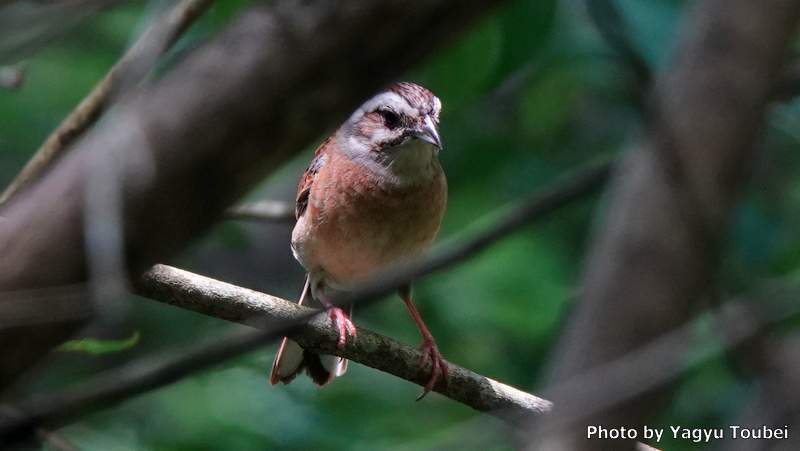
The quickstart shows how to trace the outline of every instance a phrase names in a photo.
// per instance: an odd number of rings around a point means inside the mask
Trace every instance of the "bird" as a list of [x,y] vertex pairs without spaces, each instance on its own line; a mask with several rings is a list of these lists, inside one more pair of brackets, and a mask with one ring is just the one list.
[[[296,223],[292,232],[291,247],[294,256],[308,273],[298,303],[315,302],[325,310],[338,333],[337,347],[344,348],[348,338],[357,336],[357,329],[351,319],[352,307],[348,313],[332,304],[331,299],[378,270],[413,257],[429,248],[439,231],[447,205],[447,180],[438,158],[442,145],[438,128],[442,102],[429,90],[415,83],[401,82],[392,84],[363,103],[335,132],[322,142],[299,182],[295,204]],[[274,359],[269,383],[289,383],[304,370],[314,383],[322,387],[346,372],[347,360],[340,357],[314,354],[285,336]],[[431,374],[418,399],[423,398],[440,379],[447,383],[448,368],[431,333],[413,301],[410,283],[397,290],[420,333],[423,363],[430,361]]]

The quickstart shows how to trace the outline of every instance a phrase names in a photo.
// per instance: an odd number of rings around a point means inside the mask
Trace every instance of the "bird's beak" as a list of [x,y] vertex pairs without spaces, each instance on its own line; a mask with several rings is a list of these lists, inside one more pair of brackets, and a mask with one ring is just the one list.
[[442,143],[435,124],[430,116],[426,116],[422,125],[414,134],[416,138],[433,145],[438,149],[442,149]]

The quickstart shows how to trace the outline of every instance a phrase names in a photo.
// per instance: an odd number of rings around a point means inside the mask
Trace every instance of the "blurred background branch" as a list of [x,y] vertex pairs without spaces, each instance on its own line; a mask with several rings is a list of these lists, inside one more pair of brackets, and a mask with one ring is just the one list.
[[127,91],[142,80],[152,71],[159,59],[174,43],[192,23],[198,17],[211,5],[212,0],[181,0],[175,7],[147,30],[110,70],[107,74],[49,136],[15,178],[0,195],[0,208],[25,186],[33,181],[85,132],[91,127],[120,94]]
[[[610,204],[592,246],[582,284],[583,295],[564,334],[554,369],[554,380],[563,380],[626,354],[637,346],[680,326],[696,310],[701,296],[706,293],[715,272],[719,240],[744,179],[745,170],[754,157],[753,144],[763,117],[770,92],[784,64],[789,39],[796,27],[800,4],[779,0],[756,5],[748,1],[706,0],[693,7],[671,67],[659,80],[652,119],[642,146],[630,151],[619,166],[610,190]],[[622,404],[585,416],[577,424],[566,420],[584,409],[588,402],[579,393],[553,392],[551,398],[559,407],[545,422],[550,435],[537,437],[539,447],[562,449],[596,449],[597,444],[584,440],[585,425],[641,427],[670,394],[666,386],[644,392]],[[615,442],[615,449],[634,448],[632,442]],[[677,366],[677,355],[664,363]],[[715,42],[726,42],[725,46],[711,45]]]
[[42,424],[63,425],[81,416],[123,401],[128,398],[174,382],[181,378],[257,348],[274,339],[274,335],[252,330],[239,330],[225,336],[212,339],[189,348],[183,347],[138,361],[133,361],[119,368],[96,375],[68,391],[48,396],[44,395],[21,403],[14,408],[15,412],[3,412],[4,419],[0,427],[0,444],[7,446],[27,440],[32,428],[37,428]]
[[630,84],[634,87],[633,96],[644,108],[646,94],[651,86],[652,74],[647,62],[636,47],[626,19],[618,7],[615,0],[585,0],[589,16],[604,41],[621,61],[623,66],[627,68],[633,76],[634,83]]
[[126,0],[68,0],[46,1],[18,0],[5,0],[0,3],[0,64],[15,63],[38,50],[53,40],[71,30],[84,20],[104,10],[121,4]]

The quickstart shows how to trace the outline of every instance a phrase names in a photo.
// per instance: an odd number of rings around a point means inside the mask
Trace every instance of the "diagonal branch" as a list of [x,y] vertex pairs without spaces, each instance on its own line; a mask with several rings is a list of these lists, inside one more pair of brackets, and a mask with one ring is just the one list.
[[[357,338],[349,340],[345,348],[337,349],[338,332],[315,310],[275,297],[164,265],[156,265],[144,275],[138,289],[140,294],[165,303],[218,318],[257,327],[260,331],[238,331],[225,337],[165,355],[159,358],[130,363],[95,377],[68,392],[33,399],[17,407],[18,415],[8,415],[0,425],[0,443],[7,443],[24,436],[29,429],[45,425],[57,427],[81,416],[109,406],[133,396],[174,382],[187,375],[262,346],[278,338],[291,326],[289,333],[302,346],[319,352],[338,355],[421,385],[426,383],[430,371],[429,364],[422,365],[422,354],[417,350],[397,341],[363,328],[359,329]],[[551,410],[550,402],[450,363],[449,384],[437,384],[435,391],[475,409],[512,421],[541,414]]]
[[88,95],[62,122],[50,135],[0,196],[0,206],[6,203],[20,190],[36,178],[52,163],[83,133],[92,126],[118,95],[147,76],[155,66],[158,60],[184,32],[196,18],[202,15],[214,0],[182,0],[164,17],[144,32],[138,40],[110,70]]
[[116,404],[129,398],[173,383],[189,375],[263,346],[274,339],[272,335],[261,331],[243,330],[187,348],[183,347],[141,360],[134,361],[95,376],[68,391],[35,397],[18,405],[14,413],[0,412],[0,446],[17,443],[26,440],[37,427],[46,424],[56,427],[73,421],[78,417]]
[[[318,312],[285,300],[167,266],[157,265],[144,275],[138,293],[170,305],[222,319],[258,327],[260,331],[247,330],[239,331],[196,345],[127,364],[94,377],[67,391],[33,398],[16,406],[1,409],[0,443],[9,443],[42,426],[59,427],[80,417],[114,405],[136,395],[173,383],[189,375],[256,349],[272,341],[285,332],[308,349],[341,356],[421,385],[426,382],[429,368],[419,364],[421,355],[418,351],[394,340],[362,328],[357,337],[340,350],[335,345],[339,334],[323,316],[316,316]],[[557,384],[558,391],[584,392],[593,398],[581,415],[587,415],[676,377],[679,373],[719,354],[718,346],[704,346],[695,333],[708,316],[699,314],[692,321],[654,341],[643,345],[617,361]],[[449,398],[517,425],[523,420],[547,413],[553,408],[550,402],[451,364],[451,377],[448,385],[437,385],[436,390]],[[769,301],[762,305],[762,314],[745,318],[725,340],[725,347],[735,347],[757,334],[797,315],[798,309],[792,301],[797,295],[797,287],[770,289]],[[748,303],[741,299],[734,299],[709,312],[713,316],[741,315]],[[697,350],[681,369],[670,367],[669,362],[688,348]],[[619,391],[618,380],[623,380],[627,391]],[[637,449],[655,449],[638,442]]]
[[[423,354],[407,345],[364,328],[359,328],[357,337],[349,340],[344,348],[337,349],[338,331],[331,327],[326,315],[316,315],[318,311],[292,302],[164,265],[156,265],[145,273],[137,290],[141,295],[185,309],[210,316],[259,328],[277,338],[286,332],[304,348],[327,354],[337,355],[421,385],[426,383],[430,375],[430,362],[423,363]],[[505,418],[517,418],[547,411],[551,407],[549,402],[455,365],[451,363],[449,385],[440,380],[433,390],[477,410]]]
[[602,38],[606,43],[623,61],[634,75],[636,83],[636,99],[640,102],[644,101],[644,94],[651,82],[652,74],[646,60],[635,46],[634,41],[627,23],[615,0],[586,0],[587,9],[590,17]]

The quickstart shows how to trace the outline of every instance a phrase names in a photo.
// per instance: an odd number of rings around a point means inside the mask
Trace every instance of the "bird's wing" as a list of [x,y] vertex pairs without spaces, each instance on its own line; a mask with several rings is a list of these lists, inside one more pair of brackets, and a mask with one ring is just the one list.
[[330,144],[333,136],[329,137],[316,149],[314,157],[306,170],[300,180],[298,187],[296,199],[296,219],[299,219],[305,212],[307,207],[312,186],[316,175],[325,163],[327,158],[327,148]]

